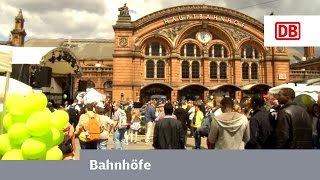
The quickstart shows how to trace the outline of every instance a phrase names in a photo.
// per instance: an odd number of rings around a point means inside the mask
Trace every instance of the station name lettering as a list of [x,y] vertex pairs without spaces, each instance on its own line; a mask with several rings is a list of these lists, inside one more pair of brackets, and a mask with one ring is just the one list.
[[147,171],[151,170],[151,164],[150,162],[146,162],[142,159],[138,160],[137,159],[133,159],[128,161],[124,159],[121,161],[113,162],[108,159],[104,161],[90,160],[89,162],[89,166],[90,170],[134,170],[132,171],[141,170],[147,170]]
[[180,21],[190,20],[205,19],[209,20],[225,22],[242,27],[243,28],[245,27],[245,23],[241,22],[237,20],[222,16],[206,14],[194,14],[190,15],[183,15],[175,16],[163,19],[165,25],[166,24],[167,24]]

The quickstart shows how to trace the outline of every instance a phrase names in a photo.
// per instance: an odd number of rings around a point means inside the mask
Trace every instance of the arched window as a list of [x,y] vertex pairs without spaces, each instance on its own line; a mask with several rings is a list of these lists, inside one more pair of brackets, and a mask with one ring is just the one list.
[[227,79],[227,66],[226,62],[221,62],[220,65],[220,79]]
[[181,56],[194,57],[199,57],[201,56],[199,47],[194,44],[190,43],[183,45],[181,49],[180,50],[180,54]]
[[217,63],[215,62],[211,62],[210,65],[210,79],[217,79]]
[[148,60],[146,63],[146,78],[154,78],[154,62],[152,60]]
[[252,63],[251,66],[251,79],[258,79],[258,65],[256,63]]
[[165,56],[166,54],[166,50],[165,46],[164,46],[159,42],[153,42],[149,44],[148,44],[145,49],[145,55],[148,56]]
[[[218,44],[216,44],[212,46],[209,49],[209,57],[222,57],[227,58],[228,56],[228,50],[225,46]],[[222,55],[223,53],[223,57]]]
[[165,65],[164,61],[160,60],[157,62],[157,78],[165,78]]
[[112,88],[112,81],[110,80],[108,82],[107,80],[104,84],[104,87],[105,89]]
[[242,66],[242,79],[249,79],[249,64],[247,63],[243,63]]
[[192,78],[199,78],[199,77],[200,71],[199,73],[200,67],[199,62],[195,61],[193,61],[192,64]]
[[182,78],[189,78],[189,62],[187,61],[183,61],[181,65],[182,73]]
[[255,59],[259,58],[260,55],[256,48],[254,48],[254,47],[250,45],[246,45],[246,47],[245,45],[241,52],[241,58],[244,58]]
[[95,88],[95,83],[93,81],[89,80],[88,81],[87,88]]

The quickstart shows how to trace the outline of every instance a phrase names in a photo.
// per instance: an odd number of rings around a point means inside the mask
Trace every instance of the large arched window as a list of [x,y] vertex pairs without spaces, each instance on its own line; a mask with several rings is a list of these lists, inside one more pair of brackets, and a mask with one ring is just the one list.
[[251,79],[258,79],[258,65],[256,63],[252,63],[251,66]]
[[221,62],[220,65],[220,79],[227,79],[227,66],[226,62]]
[[164,61],[160,60],[158,61],[157,62],[157,78],[165,78],[165,65]]
[[189,62],[187,61],[183,61],[181,65],[182,73],[182,78],[189,78]]
[[249,79],[249,64],[247,63],[243,63],[242,66],[242,79]]
[[217,63],[215,62],[211,62],[210,65],[210,79],[217,79]]
[[148,56],[165,56],[166,54],[166,50],[164,45],[163,45],[159,42],[153,42],[149,44],[148,44],[145,49],[145,55]]
[[148,60],[146,63],[146,78],[154,78],[154,62],[152,60]]
[[200,66],[198,61],[193,61],[192,64],[192,78],[199,78],[200,76]]

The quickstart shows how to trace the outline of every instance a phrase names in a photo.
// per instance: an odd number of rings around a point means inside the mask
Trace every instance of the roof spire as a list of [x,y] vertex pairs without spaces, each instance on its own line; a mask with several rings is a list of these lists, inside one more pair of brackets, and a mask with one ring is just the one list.
[[23,17],[22,10],[20,9],[18,14],[15,19],[17,20],[18,19],[23,19]]

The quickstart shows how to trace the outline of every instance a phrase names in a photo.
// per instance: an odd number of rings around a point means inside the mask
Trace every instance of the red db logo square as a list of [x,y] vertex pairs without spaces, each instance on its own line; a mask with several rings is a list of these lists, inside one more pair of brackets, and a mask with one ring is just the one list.
[[301,27],[300,22],[276,22],[275,25],[275,39],[278,40],[300,40],[301,34]]

